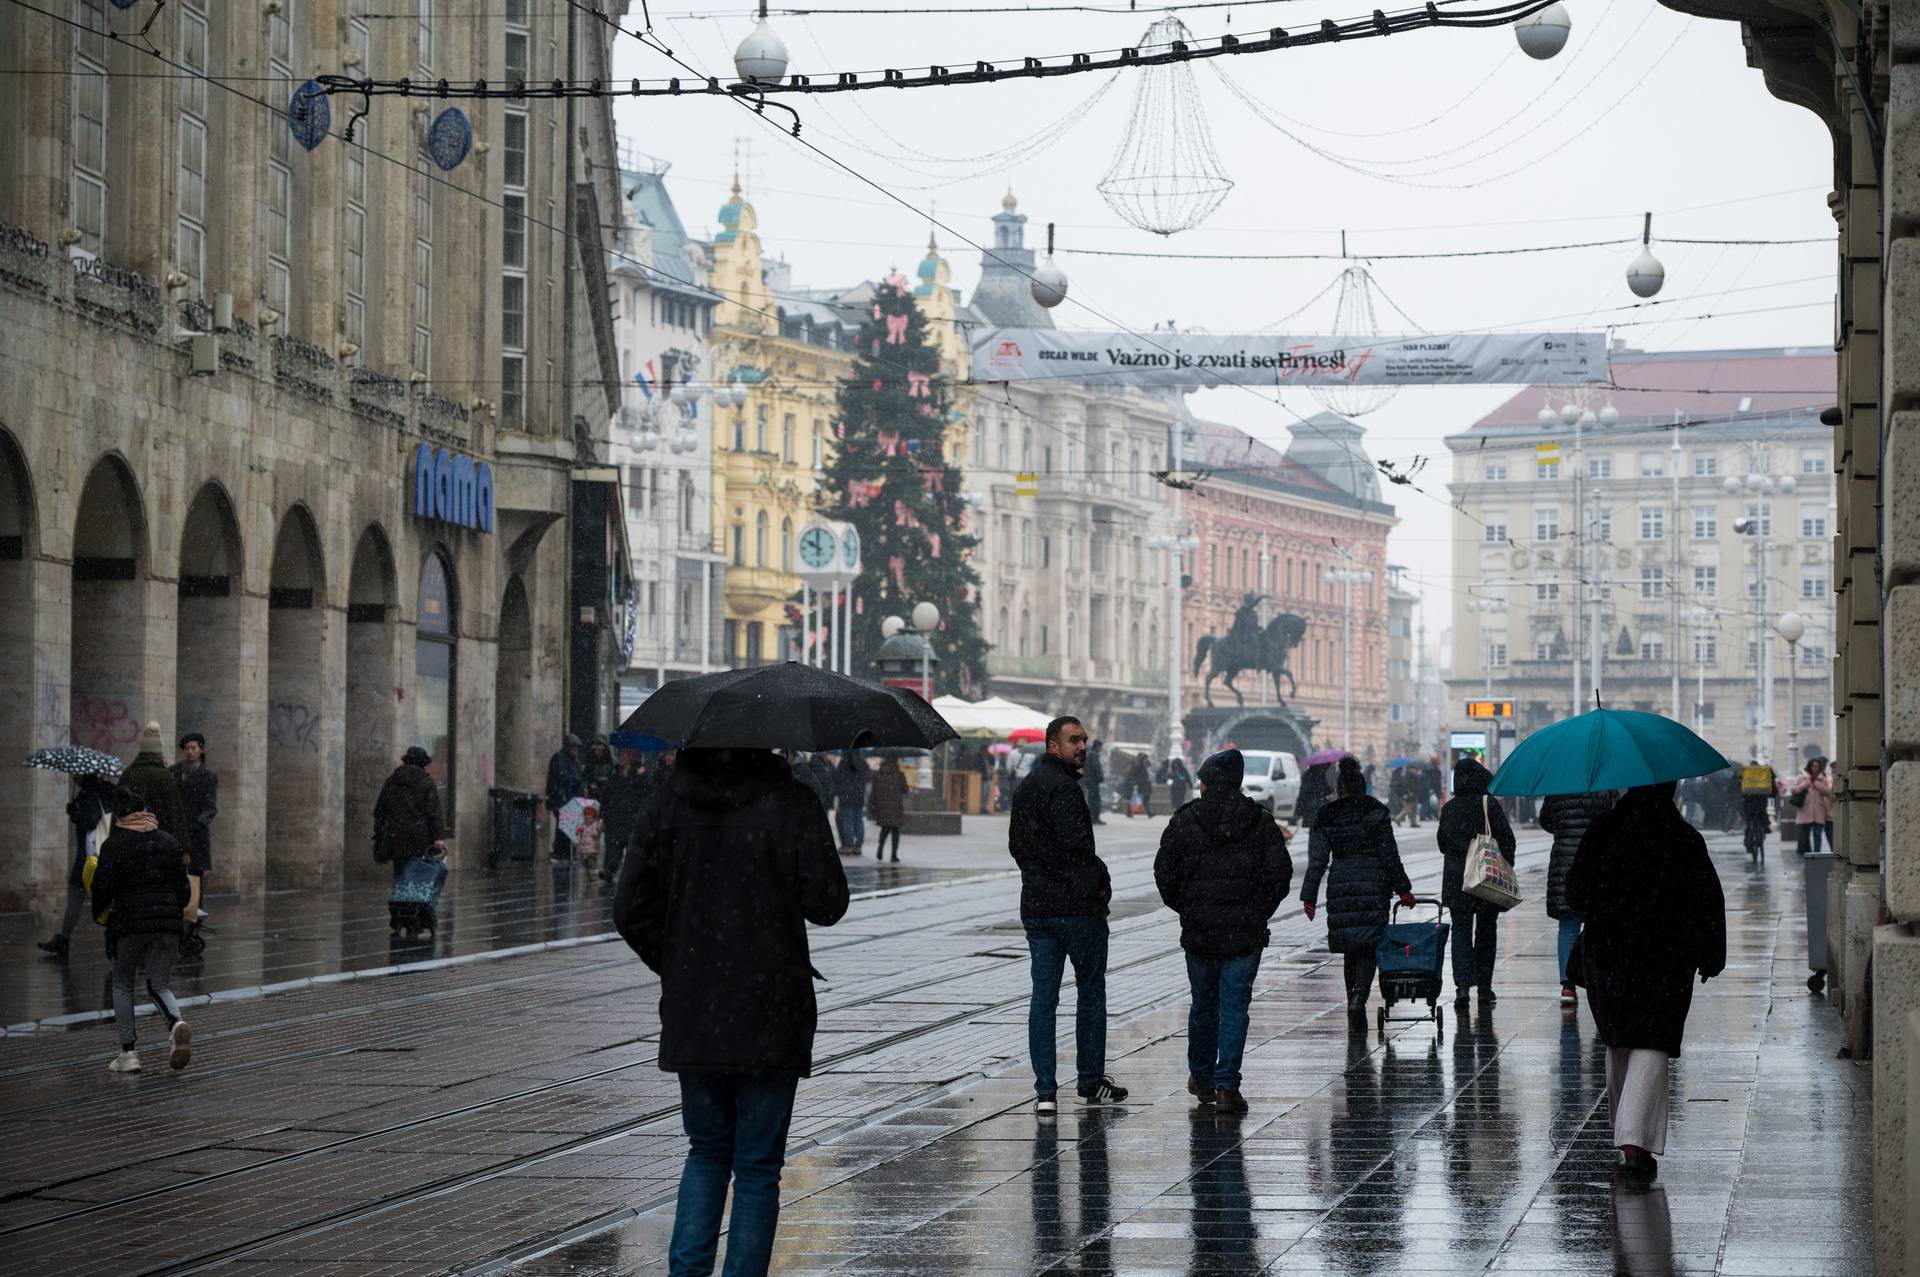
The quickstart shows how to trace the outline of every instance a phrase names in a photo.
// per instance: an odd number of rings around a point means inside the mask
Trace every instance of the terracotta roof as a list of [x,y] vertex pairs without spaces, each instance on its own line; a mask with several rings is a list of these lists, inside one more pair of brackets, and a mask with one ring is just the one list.
[[[1609,358],[1616,389],[1594,388],[1595,405],[1611,402],[1624,422],[1671,422],[1678,411],[1692,421],[1805,411],[1816,414],[1836,401],[1836,357],[1829,348],[1805,347],[1662,352],[1616,351]],[[1559,406],[1566,398],[1562,388],[1527,386],[1469,429],[1538,428],[1538,413],[1543,406]]]
[[1212,470],[1224,481],[1239,479],[1263,480],[1283,483],[1346,500],[1351,499],[1347,493],[1316,472],[1303,466],[1237,428],[1226,424],[1194,420],[1194,438],[1188,465]]

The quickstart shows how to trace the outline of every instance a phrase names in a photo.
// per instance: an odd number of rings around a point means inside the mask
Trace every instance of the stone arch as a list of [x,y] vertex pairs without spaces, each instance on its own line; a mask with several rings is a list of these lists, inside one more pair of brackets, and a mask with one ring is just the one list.
[[[36,748],[67,743],[67,711],[56,671],[35,649],[35,591],[39,544],[38,514],[31,475],[23,451],[11,433],[0,427],[0,667],[14,673],[0,682],[0,756],[19,760]],[[61,781],[49,773],[9,765],[0,767],[0,820],[14,833],[0,862],[0,896],[19,906],[41,876],[34,873],[36,845],[47,847],[41,835],[53,822],[35,817],[37,789],[40,809],[56,816]],[[55,846],[43,851],[43,859],[50,863]]]
[[72,556],[70,698],[71,740],[129,759],[136,748],[144,716],[148,715],[146,674],[150,560],[148,519],[134,473],[119,454],[107,454],[90,469],[76,504]]
[[452,554],[443,544],[436,542],[424,547],[415,584],[417,588],[411,742],[422,746],[433,759],[427,769],[441,789],[442,811],[450,837],[453,826],[458,772],[454,724],[459,695],[458,641],[462,602]]
[[500,606],[494,696],[495,721],[492,754],[493,785],[537,790],[533,749],[533,642],[530,604],[525,584],[519,574],[509,576]]
[[373,800],[400,753],[396,732],[395,647],[398,596],[392,549],[382,525],[370,522],[357,539],[349,569],[345,636],[346,662],[344,745],[344,841],[347,867],[357,874],[378,874],[370,856],[356,853],[371,844]]
[[207,481],[194,495],[182,524],[178,571],[175,653],[176,737],[195,731],[206,738],[211,767],[238,760],[252,752],[243,745],[246,706],[259,702],[258,664],[250,650],[254,639],[244,627],[244,549],[231,497],[218,481]]
[[335,861],[327,849],[317,848],[291,831],[314,828],[325,797],[325,760],[331,735],[325,720],[324,651],[326,639],[325,576],[319,534],[307,506],[295,503],[280,521],[271,558],[268,598],[266,801],[266,876],[269,889],[323,885]]

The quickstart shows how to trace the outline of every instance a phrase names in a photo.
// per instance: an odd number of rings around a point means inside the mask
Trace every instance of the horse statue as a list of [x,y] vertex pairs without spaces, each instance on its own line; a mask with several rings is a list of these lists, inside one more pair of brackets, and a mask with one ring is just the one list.
[[1276,701],[1283,705],[1287,703],[1279,688],[1282,676],[1288,683],[1288,696],[1297,696],[1297,684],[1288,665],[1288,657],[1304,636],[1307,622],[1295,614],[1283,613],[1273,618],[1264,629],[1259,626],[1257,608],[1263,596],[1245,594],[1227,635],[1204,635],[1197,642],[1192,672],[1197,675],[1211,661],[1203,686],[1203,698],[1211,706],[1211,682],[1218,676],[1235,695],[1237,704],[1244,706],[1244,697],[1234,681],[1241,672],[1252,668],[1273,678]]

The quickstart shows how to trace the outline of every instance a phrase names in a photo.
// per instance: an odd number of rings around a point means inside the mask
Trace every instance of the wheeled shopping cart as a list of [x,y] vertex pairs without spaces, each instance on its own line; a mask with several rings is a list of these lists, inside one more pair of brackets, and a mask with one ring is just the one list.
[[[1442,975],[1450,929],[1438,898],[1415,898],[1415,907],[1430,905],[1436,910],[1432,921],[1402,923],[1397,920],[1402,907],[1397,900],[1392,906],[1392,915],[1376,950],[1379,986],[1383,1000],[1376,1017],[1382,1036],[1389,1021],[1433,1020],[1439,1035],[1445,1034],[1441,1011]],[[1395,1003],[1425,1001],[1426,1012],[1415,1015],[1393,1015]]]

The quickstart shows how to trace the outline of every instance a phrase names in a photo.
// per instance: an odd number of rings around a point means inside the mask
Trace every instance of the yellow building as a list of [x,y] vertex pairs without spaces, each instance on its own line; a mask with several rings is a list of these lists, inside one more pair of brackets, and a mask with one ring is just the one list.
[[731,199],[722,207],[713,247],[712,285],[722,296],[709,337],[711,379],[741,386],[748,392],[744,404],[715,409],[714,420],[713,526],[716,550],[726,561],[723,642],[727,662],[737,667],[797,657],[799,632],[788,610],[801,589],[795,562],[795,535],[813,514],[819,475],[831,445],[837,386],[852,369],[859,316],[851,294],[842,290],[797,290],[791,287],[786,262],[765,259],[753,205],[743,199],[736,179]]
[[952,272],[930,234],[926,255],[917,268],[918,282],[914,290],[915,301],[926,323],[928,336],[940,353],[942,374],[948,379],[949,417],[945,434],[945,458],[949,464],[968,465],[972,432],[972,387],[967,384],[970,376],[970,347],[972,330],[981,324],[980,317],[963,308],[952,282]]

